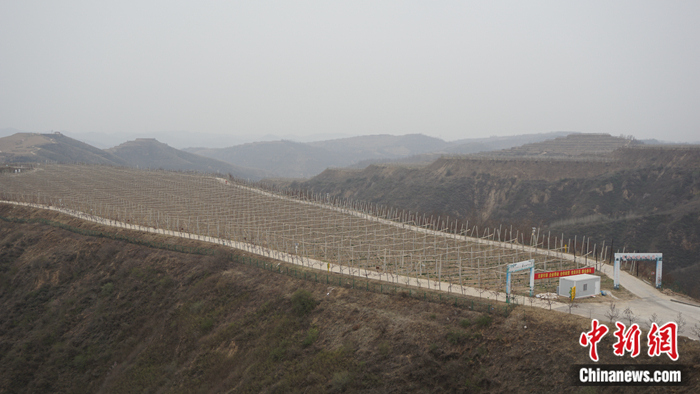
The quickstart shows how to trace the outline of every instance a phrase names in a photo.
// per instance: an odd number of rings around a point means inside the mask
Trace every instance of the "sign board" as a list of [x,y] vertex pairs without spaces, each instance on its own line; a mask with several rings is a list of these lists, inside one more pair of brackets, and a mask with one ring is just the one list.
[[661,253],[615,253],[615,258],[617,259],[631,261],[655,261],[663,257]]
[[613,274],[614,286],[615,289],[619,289],[620,277],[620,265],[621,261],[656,261],[656,268],[655,272],[656,276],[655,284],[656,288],[661,288],[663,258],[661,253],[615,253],[614,270]]
[[592,274],[596,271],[594,267],[586,267],[588,268],[573,269],[567,270],[546,272],[536,273],[534,278],[535,280],[542,279],[553,278],[567,276],[583,274]]
[[520,262],[511,264],[508,265],[508,269],[510,272],[514,272],[526,269],[528,269],[534,266],[534,260],[528,260]]

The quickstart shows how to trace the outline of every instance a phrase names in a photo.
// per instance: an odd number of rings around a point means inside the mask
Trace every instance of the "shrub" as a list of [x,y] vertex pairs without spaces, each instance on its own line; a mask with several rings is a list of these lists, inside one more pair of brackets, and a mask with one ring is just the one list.
[[481,327],[489,327],[492,322],[492,317],[489,315],[481,315],[480,317],[476,319],[476,324]]
[[303,316],[309,313],[316,307],[317,303],[312,294],[308,291],[304,289],[299,289],[291,296],[292,308],[293,312],[299,316]]
[[390,344],[386,341],[383,342],[378,345],[378,350],[381,356],[384,357],[388,356],[390,352],[391,348]]
[[87,360],[85,356],[81,354],[75,356],[72,363],[73,367],[81,371],[85,369],[87,362]]
[[272,361],[277,362],[282,361],[287,358],[288,348],[291,343],[287,340],[281,340],[278,345],[270,351],[270,357]]
[[332,384],[333,391],[345,391],[352,379],[352,375],[347,371],[343,371],[341,372],[337,372],[333,374],[332,380],[331,384]]
[[315,342],[318,338],[319,334],[319,330],[315,328],[311,328],[308,332],[307,335],[302,344],[306,347],[309,346]]
[[109,296],[113,291],[114,286],[112,282],[108,282],[110,283],[107,283],[101,287],[101,295],[107,297],[105,296]]
[[189,306],[190,313],[197,314],[203,309],[204,303],[203,301],[198,301],[193,303]]
[[171,287],[174,283],[172,278],[168,276],[163,276],[159,281],[159,285],[163,288],[167,288]]
[[202,330],[203,331],[208,331],[212,328],[214,324],[214,320],[210,317],[206,317],[200,321],[200,327]]
[[447,335],[447,339],[450,344],[456,345],[462,343],[466,338],[464,333],[456,331],[450,331]]

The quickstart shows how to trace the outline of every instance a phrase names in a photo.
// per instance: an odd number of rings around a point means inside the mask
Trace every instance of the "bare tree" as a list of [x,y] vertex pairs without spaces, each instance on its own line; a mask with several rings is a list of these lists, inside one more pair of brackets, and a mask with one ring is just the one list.
[[648,319],[650,327],[653,323],[657,323],[658,326],[658,317],[656,313],[653,313],[649,319]]
[[497,302],[499,294],[498,287],[494,287],[490,292],[491,296],[492,294]]
[[527,299],[530,304],[531,309],[532,308],[534,303],[537,299],[536,297],[530,296],[532,297],[528,297]]
[[637,317],[630,308],[631,307],[627,307],[623,312],[624,318],[628,320],[630,327],[637,319]]
[[477,289],[479,293],[481,299],[483,293],[488,292],[488,286],[482,286],[484,287],[480,287]]
[[609,307],[605,314],[606,317],[608,317],[611,324],[615,322],[614,321],[618,319],[619,315],[619,308],[618,310],[615,303],[611,301],[609,305]]
[[567,304],[568,309],[570,314],[572,313],[572,309],[575,308],[579,307],[579,303],[577,301],[575,297],[568,297]]
[[676,321],[678,328],[678,333],[680,334],[684,332],[684,327],[686,326],[687,322],[683,317],[681,312],[678,312],[678,313],[676,317]]
[[697,339],[700,340],[700,326],[698,323],[694,323],[696,324],[691,328],[692,333],[699,338]]
[[555,302],[553,297],[549,296],[549,294],[547,294],[544,298],[540,298],[542,301],[544,305],[548,306],[549,310],[551,311],[552,306],[554,303]]

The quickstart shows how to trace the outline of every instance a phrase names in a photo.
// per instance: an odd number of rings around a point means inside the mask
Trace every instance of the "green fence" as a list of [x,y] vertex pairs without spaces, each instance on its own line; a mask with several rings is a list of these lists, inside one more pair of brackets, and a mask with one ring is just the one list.
[[424,290],[418,288],[378,282],[340,274],[334,274],[295,268],[287,265],[273,264],[268,261],[232,253],[223,254],[218,250],[201,247],[194,247],[158,242],[154,242],[139,238],[101,231],[91,230],[75,227],[62,223],[45,219],[34,219],[12,218],[0,216],[1,220],[8,222],[29,224],[38,223],[67,230],[81,235],[106,238],[159,249],[190,254],[207,255],[220,255],[233,262],[252,266],[269,271],[312,282],[382,294],[397,295],[432,302],[448,304],[475,311],[502,314],[506,317],[517,305],[513,303],[509,304],[476,300],[472,298],[456,296],[440,292]]

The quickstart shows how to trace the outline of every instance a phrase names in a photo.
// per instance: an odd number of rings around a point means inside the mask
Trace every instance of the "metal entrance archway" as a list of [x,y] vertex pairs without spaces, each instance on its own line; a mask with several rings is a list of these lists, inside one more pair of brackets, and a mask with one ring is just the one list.
[[661,288],[662,268],[662,253],[615,253],[614,270],[614,288],[619,290],[620,265],[621,261],[656,261],[655,282],[655,288]]
[[530,270],[530,295],[532,298],[534,291],[534,265],[535,259],[523,261],[517,263],[509,264],[507,265],[506,276],[506,301],[508,304],[510,300],[511,280],[511,273],[528,269]]

